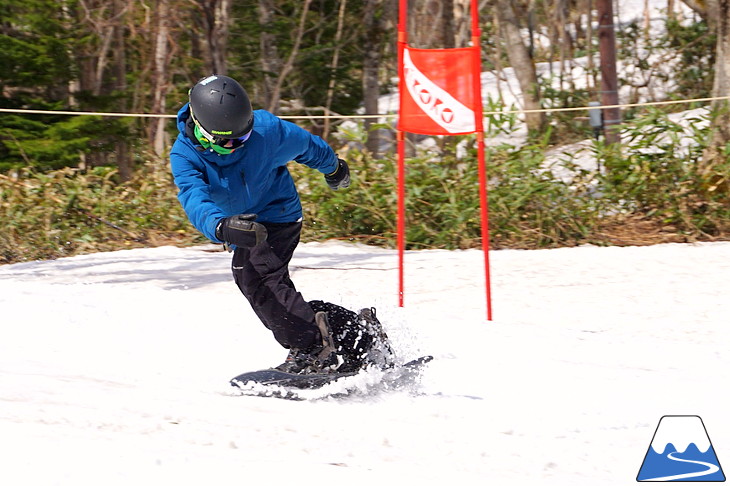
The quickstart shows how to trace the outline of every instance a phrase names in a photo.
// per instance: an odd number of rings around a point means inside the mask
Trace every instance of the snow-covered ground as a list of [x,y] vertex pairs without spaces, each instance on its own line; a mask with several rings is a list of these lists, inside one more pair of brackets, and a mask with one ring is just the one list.
[[[307,299],[327,299],[354,309],[374,305],[402,360],[432,353],[436,359],[426,368],[419,385],[400,391],[356,393],[344,398],[300,401],[237,396],[227,380],[240,372],[278,364],[286,355],[256,318],[230,279],[230,255],[205,247],[132,250],[0,266],[0,484],[21,485],[382,484],[503,484],[608,485],[633,484],[662,415],[701,415],[721,464],[730,462],[730,421],[728,417],[730,370],[730,243],[616,248],[587,247],[533,251],[502,250],[491,253],[494,321],[485,321],[483,255],[478,251],[419,251],[406,254],[406,308],[397,308],[397,260],[393,251],[338,243],[300,245],[292,262],[293,279]],[[644,0],[620,0],[619,18],[642,16]],[[501,98],[519,105],[512,79],[500,80]],[[484,97],[494,95],[491,82],[487,72]]]
[[532,251],[492,251],[494,321],[486,322],[481,251],[419,251],[406,254],[406,307],[397,308],[397,262],[393,251],[339,243],[301,244],[292,261],[293,279],[307,299],[323,298],[356,309],[374,304],[403,360],[426,353],[435,355],[416,388],[331,399],[302,401],[236,396],[226,381],[242,371],[278,364],[285,354],[258,322],[229,277],[229,255],[206,247],[141,249],[0,266],[0,485],[244,484],[511,484],[608,485],[633,484],[660,417],[670,414],[702,416],[721,464],[730,461],[729,381],[730,243],[614,248],[585,247]]

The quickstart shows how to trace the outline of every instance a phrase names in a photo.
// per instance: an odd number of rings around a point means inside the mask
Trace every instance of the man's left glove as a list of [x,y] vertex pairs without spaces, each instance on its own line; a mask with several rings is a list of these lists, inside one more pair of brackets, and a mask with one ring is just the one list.
[[338,165],[334,172],[325,175],[325,179],[329,187],[334,190],[345,189],[350,186],[350,174],[348,164],[343,160],[338,158]]
[[218,239],[225,242],[226,248],[231,245],[239,247],[253,247],[261,243],[266,241],[268,234],[265,226],[254,221],[258,215],[249,213],[247,214],[240,214],[221,219],[216,226],[215,234]]

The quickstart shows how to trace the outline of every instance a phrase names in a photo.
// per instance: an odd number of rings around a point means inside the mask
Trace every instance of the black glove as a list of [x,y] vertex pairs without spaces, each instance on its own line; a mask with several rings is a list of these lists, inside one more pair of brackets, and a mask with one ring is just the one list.
[[325,179],[329,187],[334,190],[349,188],[350,184],[350,174],[348,164],[343,160],[338,158],[338,165],[334,172],[325,175]]
[[265,226],[254,221],[258,215],[255,214],[240,214],[221,219],[216,226],[215,235],[217,238],[225,243],[226,249],[230,245],[234,245],[238,247],[252,247],[266,241],[268,235]]

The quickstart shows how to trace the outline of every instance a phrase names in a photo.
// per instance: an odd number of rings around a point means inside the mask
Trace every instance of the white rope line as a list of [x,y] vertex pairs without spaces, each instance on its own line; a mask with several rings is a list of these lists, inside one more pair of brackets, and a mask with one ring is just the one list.
[[[483,116],[506,114],[563,112],[616,108],[623,108],[647,106],[657,106],[686,103],[705,102],[730,99],[730,95],[720,97],[712,97],[676,100],[636,103],[559,108],[523,109],[496,111],[483,111]],[[72,115],[85,116],[120,117],[155,118],[176,118],[177,115],[165,114],[131,113],[103,112],[46,110],[20,109],[0,108],[0,112],[22,114]],[[364,119],[387,118],[397,118],[399,114],[389,113],[387,114],[357,115],[283,115],[278,117],[282,119]]]
[[70,111],[41,110],[25,109],[12,109],[0,108],[0,112],[23,114],[38,114],[61,115],[76,115],[116,117],[137,117],[160,118],[175,118],[177,115],[157,114],[123,113],[107,112]]

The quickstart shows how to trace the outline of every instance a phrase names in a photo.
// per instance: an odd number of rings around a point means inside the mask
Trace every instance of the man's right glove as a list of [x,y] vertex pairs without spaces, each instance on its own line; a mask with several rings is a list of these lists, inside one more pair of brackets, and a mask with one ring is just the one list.
[[342,159],[338,159],[338,165],[334,172],[325,175],[325,179],[329,187],[334,190],[345,189],[350,186],[350,172],[347,163]]
[[238,247],[252,247],[266,241],[268,234],[265,226],[254,221],[258,215],[249,213],[236,215],[221,219],[216,226],[215,234],[218,239],[224,242],[227,249],[230,245],[234,245]]

